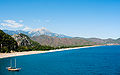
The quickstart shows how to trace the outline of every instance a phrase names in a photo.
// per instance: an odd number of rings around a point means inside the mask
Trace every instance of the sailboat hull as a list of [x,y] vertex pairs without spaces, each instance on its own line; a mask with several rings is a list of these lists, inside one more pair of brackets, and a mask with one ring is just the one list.
[[14,68],[16,69],[12,68],[8,68],[8,71],[18,71],[22,68]]

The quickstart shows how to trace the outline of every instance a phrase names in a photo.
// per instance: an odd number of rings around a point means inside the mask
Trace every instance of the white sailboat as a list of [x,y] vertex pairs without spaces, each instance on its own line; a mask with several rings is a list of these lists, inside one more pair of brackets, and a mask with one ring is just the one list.
[[16,68],[16,58],[15,60],[15,67],[12,67],[12,60],[10,60],[10,67],[7,67],[8,71],[18,71],[22,68]]

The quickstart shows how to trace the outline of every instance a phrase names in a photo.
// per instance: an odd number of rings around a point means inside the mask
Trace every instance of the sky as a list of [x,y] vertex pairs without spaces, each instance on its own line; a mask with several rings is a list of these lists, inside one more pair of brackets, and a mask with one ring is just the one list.
[[0,0],[0,29],[17,30],[27,30],[36,29],[44,27],[51,31],[52,32],[63,34],[74,37],[79,37],[94,38],[92,37],[101,38],[112,38],[117,39],[115,38],[120,38],[120,0]]

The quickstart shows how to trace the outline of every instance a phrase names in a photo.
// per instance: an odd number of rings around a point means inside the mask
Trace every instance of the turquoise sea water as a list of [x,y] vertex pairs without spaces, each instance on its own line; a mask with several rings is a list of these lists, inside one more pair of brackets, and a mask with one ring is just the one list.
[[[93,47],[89,48],[75,49],[67,51],[63,51],[55,52],[40,54],[33,55],[21,56],[8,58],[0,59],[0,75],[120,75],[120,46],[101,46],[99,47]],[[9,63],[11,59],[13,59],[16,58],[17,60],[17,66],[23,68],[18,72],[11,72],[7,70],[6,69],[7,66],[9,66]]]

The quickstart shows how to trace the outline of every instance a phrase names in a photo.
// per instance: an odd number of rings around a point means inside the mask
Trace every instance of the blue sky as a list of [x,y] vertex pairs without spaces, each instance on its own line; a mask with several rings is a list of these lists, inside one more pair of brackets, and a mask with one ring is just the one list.
[[21,30],[24,29],[34,29],[44,27],[53,32],[54,32],[71,36],[76,37],[89,37],[108,38],[120,38],[120,0],[0,0],[0,28],[3,29]]

